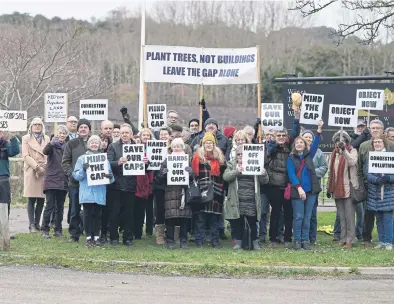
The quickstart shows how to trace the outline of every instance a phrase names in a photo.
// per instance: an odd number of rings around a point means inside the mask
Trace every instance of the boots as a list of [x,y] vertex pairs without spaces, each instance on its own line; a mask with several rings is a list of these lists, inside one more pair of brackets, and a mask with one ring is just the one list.
[[159,245],[164,245],[166,243],[164,233],[165,225],[163,224],[158,224],[160,225],[156,225],[155,234],[156,232],[156,244]]
[[261,250],[260,243],[259,245],[259,240],[254,240],[253,243],[253,249],[256,250]]
[[242,240],[235,240],[235,246],[233,248],[234,250],[238,250],[242,249]]
[[179,226],[175,226],[174,231],[174,238],[175,242],[177,245],[180,244],[180,228]]

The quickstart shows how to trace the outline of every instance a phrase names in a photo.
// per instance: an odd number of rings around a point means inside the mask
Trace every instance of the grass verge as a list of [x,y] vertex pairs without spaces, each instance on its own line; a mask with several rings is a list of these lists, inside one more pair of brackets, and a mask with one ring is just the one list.
[[[207,246],[203,248],[196,248],[193,243],[189,243],[189,248],[169,250],[163,247],[156,246],[154,239],[144,239],[140,241],[135,241],[136,248],[128,248],[124,246],[114,247],[110,246],[88,249],[84,247],[84,240],[80,240],[79,244],[69,243],[65,240],[45,240],[38,234],[19,234],[11,244],[11,250],[0,255],[0,263],[7,264],[35,264],[57,266],[86,270],[150,273],[174,275],[233,276],[290,275],[319,275],[323,274],[308,267],[317,266],[350,267],[353,274],[357,274],[360,266],[392,266],[394,262],[394,253],[382,250],[374,250],[370,247],[365,248],[359,244],[350,250],[346,250],[332,242],[332,236],[322,233],[318,233],[318,246],[313,247],[311,251],[297,251],[286,249],[281,246],[275,249],[264,248],[261,252],[251,251],[233,251],[231,241],[223,241],[223,249],[213,249]],[[319,225],[325,225],[334,224],[335,213],[324,212],[319,214]],[[293,266],[304,267],[293,269],[275,268],[274,266]],[[344,274],[336,271],[323,275],[336,276]]]

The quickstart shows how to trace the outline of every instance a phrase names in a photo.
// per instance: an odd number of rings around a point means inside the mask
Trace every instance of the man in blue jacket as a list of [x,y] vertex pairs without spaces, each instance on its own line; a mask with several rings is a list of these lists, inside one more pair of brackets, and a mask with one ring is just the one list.
[[10,179],[9,158],[12,157],[20,153],[20,147],[18,139],[12,134],[6,134],[4,131],[0,130],[0,204],[8,204],[8,217],[10,213],[11,194],[10,185],[9,177]]

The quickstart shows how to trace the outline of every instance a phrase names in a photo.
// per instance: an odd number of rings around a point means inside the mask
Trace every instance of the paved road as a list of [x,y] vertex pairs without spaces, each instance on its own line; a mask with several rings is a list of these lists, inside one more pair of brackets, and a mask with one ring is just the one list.
[[315,304],[337,304],[392,303],[394,280],[349,280],[327,279],[220,279],[173,277],[163,277],[127,274],[103,273],[94,273],[52,268],[17,266],[0,266],[0,303],[5,304],[17,304],[21,303],[40,304],[54,303],[79,304],[153,303],[190,304],[205,303],[223,304],[240,303],[264,303],[285,304],[292,303]]

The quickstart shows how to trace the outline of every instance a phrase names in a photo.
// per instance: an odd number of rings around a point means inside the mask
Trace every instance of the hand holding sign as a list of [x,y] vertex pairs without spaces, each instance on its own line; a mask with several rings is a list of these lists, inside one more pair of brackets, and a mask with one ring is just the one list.
[[108,173],[104,176],[107,178],[111,179],[113,176],[113,174],[112,173]]
[[84,163],[83,166],[83,170],[86,171],[89,167],[89,163]]
[[126,162],[127,164],[127,158],[125,157],[121,157],[118,162],[118,166],[121,166],[125,164]]

